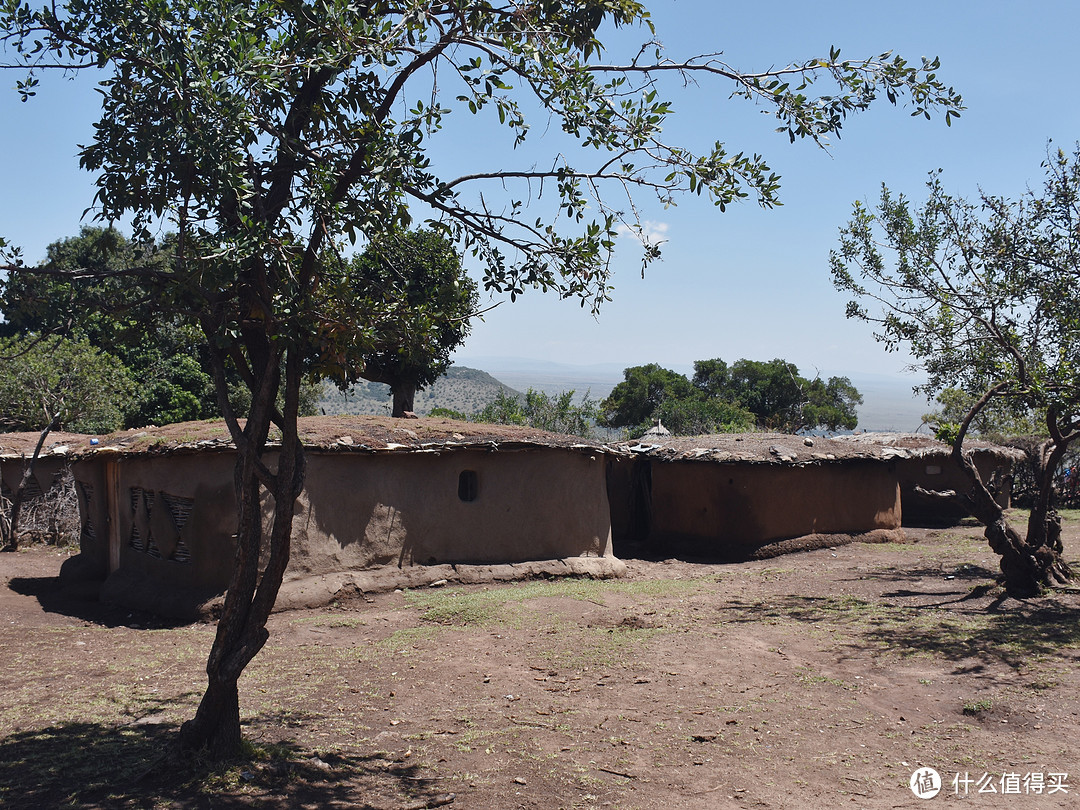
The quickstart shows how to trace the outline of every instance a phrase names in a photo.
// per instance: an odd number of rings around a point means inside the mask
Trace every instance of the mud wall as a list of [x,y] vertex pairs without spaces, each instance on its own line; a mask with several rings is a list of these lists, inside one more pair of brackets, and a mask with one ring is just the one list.
[[[897,460],[897,475],[901,488],[904,524],[910,526],[933,526],[954,525],[969,514],[960,504],[922,495],[915,491],[917,487],[933,491],[951,490],[961,492],[968,490],[970,486],[968,479],[951,457],[944,455],[926,458]],[[1011,504],[1013,462],[1011,458],[991,452],[974,451],[973,459],[983,481],[987,483],[993,482],[997,502],[1005,509]]]
[[[602,458],[554,447],[520,452],[464,449],[437,453],[309,453],[306,489],[297,502],[287,582],[347,570],[453,563],[509,563],[611,554],[610,517],[607,506]],[[187,615],[192,605],[226,589],[234,561],[236,524],[232,452],[185,455],[90,458],[74,466],[83,522],[81,553],[67,562],[62,576],[68,584],[103,578],[102,598],[173,615]],[[263,509],[269,520],[270,502]]]
[[293,552],[287,578],[313,575],[341,569],[456,563],[505,563],[611,554],[610,518],[605,491],[604,465],[599,456],[552,448],[517,452],[466,449],[436,454],[398,453],[367,459],[344,454],[314,456],[309,463],[307,487],[299,502],[294,528]]
[[[636,482],[635,493],[650,492],[648,510],[629,498],[631,514],[615,519],[616,526],[629,526],[656,553],[677,552],[721,559],[737,559],[756,555],[762,548],[782,541],[826,535],[860,535],[871,532],[899,530],[901,523],[900,493],[894,469],[887,463],[851,460],[840,463],[800,466],[738,463],[658,462],[642,459],[631,469],[616,468],[618,477]],[[639,523],[643,516],[649,521],[647,530]],[[799,548],[798,544],[787,543],[785,549]],[[647,474],[637,468],[647,464]]]

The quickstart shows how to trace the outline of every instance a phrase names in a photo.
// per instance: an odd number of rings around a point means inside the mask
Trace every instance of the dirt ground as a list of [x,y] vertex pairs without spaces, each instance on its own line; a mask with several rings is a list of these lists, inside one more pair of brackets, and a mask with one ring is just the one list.
[[[943,530],[910,530],[908,544],[852,545],[739,564],[630,560],[630,577],[620,581],[543,581],[388,593],[321,610],[278,613],[270,619],[271,640],[241,680],[241,703],[250,750],[246,760],[220,765],[172,757],[178,724],[192,715],[204,683],[203,665],[215,630],[209,625],[165,626],[147,616],[63,597],[54,580],[64,555],[43,547],[0,556],[0,801],[3,807],[168,807],[455,808],[895,808],[964,802],[966,807],[1080,807],[1080,593],[1071,590],[1020,603],[993,587],[994,559],[975,525]],[[913,772],[936,768],[943,784],[935,799],[919,799],[908,785]],[[1080,513],[1067,514],[1065,533],[1068,560],[1080,558]]]

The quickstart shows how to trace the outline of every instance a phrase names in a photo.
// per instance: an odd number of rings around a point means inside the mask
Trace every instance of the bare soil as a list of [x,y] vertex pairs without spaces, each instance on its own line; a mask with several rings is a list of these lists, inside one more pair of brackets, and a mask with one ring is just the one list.
[[[387,593],[320,610],[283,612],[271,617],[271,640],[240,681],[248,757],[230,764],[176,759],[172,748],[180,722],[192,715],[205,681],[203,666],[215,629],[209,625],[166,626],[151,617],[65,597],[54,582],[63,554],[40,547],[0,556],[0,801],[3,807],[294,808],[680,808],[916,807],[963,801],[970,807],[1080,807],[1080,594],[1070,589],[1020,603],[993,586],[996,561],[974,525],[941,530],[908,530],[908,544],[850,545],[737,564],[629,560],[630,578],[617,581],[540,581]],[[934,767],[945,782],[937,798],[921,801],[908,786],[913,771]],[[1069,513],[1064,532],[1070,561],[1080,556],[1080,514]]]

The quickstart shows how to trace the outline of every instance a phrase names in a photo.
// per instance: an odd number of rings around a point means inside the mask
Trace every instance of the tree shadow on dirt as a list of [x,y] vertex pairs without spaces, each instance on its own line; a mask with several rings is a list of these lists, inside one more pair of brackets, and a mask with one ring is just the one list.
[[[990,582],[995,581],[1000,572],[979,565],[966,563],[958,565],[950,565],[915,567],[887,567],[859,572],[858,579],[888,582],[936,582],[957,584],[965,583],[965,592],[973,581]],[[927,594],[936,594],[940,591],[927,590]],[[849,577],[844,581],[854,581],[857,577]]]
[[455,798],[432,778],[424,777],[417,765],[393,759],[387,754],[362,755],[310,751],[290,742],[251,747],[248,756],[228,763],[210,763],[196,756],[181,758],[175,753],[179,727],[172,723],[146,723],[119,725],[92,723],[70,723],[43,729],[19,731],[0,740],[0,806],[7,808],[42,808],[68,806],[87,808],[157,808],[163,805],[181,808],[279,808],[340,806],[366,810],[434,808],[449,805]]
[[192,622],[164,618],[144,611],[136,611],[115,605],[106,604],[96,599],[83,598],[62,587],[57,577],[13,577],[7,585],[14,593],[35,598],[45,612],[71,617],[106,627],[127,627],[161,629],[184,626]]
[[1021,602],[982,595],[970,602],[965,597],[930,605],[907,605],[886,601],[872,601],[851,595],[831,596],[783,595],[752,603],[734,600],[720,611],[724,622],[735,624],[803,624],[847,636],[846,643],[861,648],[885,650],[905,656],[923,654],[952,661],[979,658],[992,658],[1015,668],[1022,666],[1036,656],[1049,656],[1068,661],[1080,661],[1080,608],[1076,600],[1051,597]]

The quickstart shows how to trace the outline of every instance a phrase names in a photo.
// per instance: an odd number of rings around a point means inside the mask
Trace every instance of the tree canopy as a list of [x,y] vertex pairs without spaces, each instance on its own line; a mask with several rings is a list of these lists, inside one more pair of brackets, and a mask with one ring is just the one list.
[[[637,0],[542,0],[532,3],[492,0],[222,3],[217,0],[77,0],[37,7],[23,0],[0,4],[0,40],[26,73],[17,86],[25,99],[36,93],[42,70],[98,70],[102,108],[92,139],[80,151],[81,165],[96,176],[95,216],[110,221],[131,218],[136,242],[148,241],[158,227],[178,234],[169,268],[146,265],[124,271],[161,285],[159,300],[196,319],[204,333],[220,407],[237,448],[238,552],[217,636],[208,661],[208,688],[195,718],[181,730],[183,745],[229,754],[240,746],[237,678],[268,638],[265,625],[288,561],[294,502],[304,486],[304,459],[296,424],[302,379],[308,374],[355,381],[371,351],[381,309],[378,298],[351,298],[341,253],[349,240],[366,243],[421,216],[474,256],[484,272],[484,288],[515,297],[531,286],[598,307],[608,296],[609,259],[621,223],[640,230],[634,196],[648,195],[667,206],[681,193],[707,194],[720,209],[748,195],[767,207],[778,203],[779,180],[760,155],[733,154],[719,141],[699,152],[664,140],[664,126],[673,109],[665,76],[684,85],[707,79],[721,84],[719,95],[763,104],[790,139],[822,140],[880,97],[909,101],[915,115],[941,110],[947,121],[961,110],[960,97],[940,81],[936,59],[913,64],[890,54],[863,60],[842,60],[839,51],[765,71],[743,72],[723,62],[719,54],[669,58],[656,41],[647,9]],[[455,121],[474,116],[517,147],[536,139],[529,120],[553,121],[565,139],[586,147],[515,166],[495,165],[478,149],[462,171],[439,160],[434,146]],[[604,25],[642,27],[646,43],[624,62],[602,62]],[[227,399],[227,364],[232,363],[251,394],[250,406],[239,413]],[[265,452],[271,422],[282,429],[272,468]],[[260,506],[263,489],[273,496],[272,516],[264,521]],[[545,202],[529,213],[525,205],[543,194]],[[646,263],[659,255],[656,245],[646,245]]]
[[35,333],[62,335],[86,342],[116,359],[138,383],[123,413],[123,426],[130,427],[209,418],[218,413],[213,381],[206,368],[202,334],[193,322],[158,306],[157,285],[143,277],[128,277],[123,272],[133,267],[154,266],[164,270],[169,264],[170,243],[134,243],[112,228],[86,227],[75,237],[64,238],[50,244],[40,273],[14,273],[5,281],[0,281],[0,309],[7,323],[0,325],[0,333],[11,335]]
[[116,358],[98,350],[87,341],[34,335],[15,338],[0,338],[0,431],[41,431],[50,427],[84,433],[108,433],[121,428],[135,391],[135,384],[124,367]]
[[412,410],[415,392],[433,383],[450,366],[450,355],[465,339],[471,330],[470,319],[477,314],[479,298],[475,283],[463,269],[460,257],[444,234],[431,229],[383,234],[349,262],[348,277],[355,294],[367,298],[378,298],[381,317],[360,374],[364,379],[390,385],[393,398],[392,416],[399,417]]
[[[841,230],[840,246],[830,257],[836,287],[855,296],[848,306],[848,314],[876,325],[876,337],[890,350],[905,344],[929,375],[924,390],[932,394],[956,387],[966,394],[966,409],[951,436],[953,458],[966,470],[970,488],[953,493],[986,527],[987,541],[1000,556],[1003,579],[1012,595],[1029,595],[1070,575],[1061,555],[1060,524],[1052,505],[1054,473],[1070,446],[1080,435],[1080,265],[1080,146],[1071,155],[1058,149],[1044,162],[1045,180],[1041,191],[1032,189],[1016,200],[983,192],[975,203],[948,194],[937,171],[929,176],[927,201],[919,208],[884,188],[874,209],[857,202],[851,222]],[[1038,464],[1039,496],[1029,519],[1026,538],[1014,530],[962,445],[967,434],[982,416],[995,411],[1042,414],[1048,439],[1040,447]]]
[[659,420],[672,432],[685,435],[719,432],[738,432],[758,428],[792,433],[817,429],[832,431],[855,428],[857,421],[856,406],[862,402],[862,397],[847,378],[833,377],[826,382],[819,379],[809,380],[799,376],[797,366],[780,359],[764,362],[742,359],[729,366],[719,358],[695,362],[693,380],[655,364],[624,369],[624,379],[601,404],[603,422],[612,427],[629,427],[632,433],[640,433]]
[[[1008,441],[1009,437],[1031,436],[1047,436],[1045,416],[1025,406],[1016,400],[998,398],[979,411],[969,424],[967,433],[1000,442]],[[922,420],[935,434],[938,439],[951,444],[958,432],[960,425],[980,398],[981,394],[968,392],[958,388],[949,387],[942,390],[935,398],[938,408],[923,415]]]
[[574,390],[564,391],[554,396],[531,388],[522,396],[509,394],[501,390],[494,400],[473,416],[473,421],[527,426],[552,432],[580,436],[586,438],[591,437],[598,412],[596,405],[587,392],[580,403],[574,404]]

